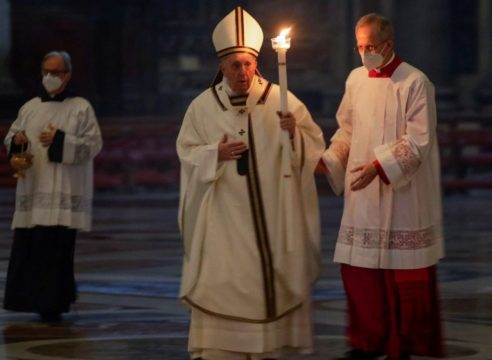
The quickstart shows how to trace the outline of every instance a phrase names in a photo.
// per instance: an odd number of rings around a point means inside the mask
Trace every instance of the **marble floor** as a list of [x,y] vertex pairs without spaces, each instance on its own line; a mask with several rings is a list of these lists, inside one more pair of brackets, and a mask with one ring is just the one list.
[[[77,245],[76,260],[76,276],[79,288],[79,298],[72,311],[58,324],[40,323],[35,315],[0,311],[0,320],[3,337],[0,337],[0,359],[61,360],[103,359],[107,360],[138,359],[184,360],[188,358],[186,352],[188,313],[177,301],[182,250],[176,222],[177,194],[175,190],[163,191],[101,192],[96,194],[94,208],[94,228],[92,232],[80,235]],[[445,228],[447,243],[447,255],[439,267],[440,288],[443,305],[446,347],[449,359],[492,360],[492,191],[482,191],[463,195],[458,194],[445,197]],[[290,356],[287,360],[320,360],[330,359],[346,351],[344,339],[345,308],[343,293],[337,266],[330,262],[342,206],[341,198],[325,195],[320,198],[323,222],[323,265],[321,278],[315,290],[316,353],[305,357]],[[2,295],[11,241],[9,226],[13,203],[13,189],[0,189],[0,302]]]

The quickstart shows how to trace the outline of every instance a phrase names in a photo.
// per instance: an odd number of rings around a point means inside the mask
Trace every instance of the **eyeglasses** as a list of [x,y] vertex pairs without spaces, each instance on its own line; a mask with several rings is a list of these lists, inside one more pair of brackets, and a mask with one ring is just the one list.
[[384,41],[376,45],[371,45],[373,44],[367,45],[356,45],[354,48],[354,52],[357,52],[362,53],[367,52],[371,53],[375,52],[377,48],[381,45],[387,41]]
[[42,72],[43,77],[49,73],[53,76],[59,76],[63,75],[69,71],[65,70],[49,70],[43,69]]

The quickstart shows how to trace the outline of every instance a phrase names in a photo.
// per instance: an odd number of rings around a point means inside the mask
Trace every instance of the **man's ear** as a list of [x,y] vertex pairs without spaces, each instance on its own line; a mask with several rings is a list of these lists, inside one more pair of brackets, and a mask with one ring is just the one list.
[[389,41],[388,39],[388,44],[390,49],[394,50],[394,42],[391,38]]

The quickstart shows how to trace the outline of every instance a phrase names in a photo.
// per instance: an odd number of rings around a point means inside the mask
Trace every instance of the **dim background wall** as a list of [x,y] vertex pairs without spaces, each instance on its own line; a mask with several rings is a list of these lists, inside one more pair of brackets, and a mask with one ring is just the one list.
[[394,21],[397,52],[406,60],[423,70],[437,86],[439,112],[489,112],[491,101],[492,6],[488,0],[278,0],[210,1],[188,0],[90,0],[78,1],[46,0],[0,0],[0,85],[0,120],[11,120],[22,103],[38,91],[40,78],[39,63],[44,53],[56,49],[64,49],[72,54],[74,66],[73,87],[93,103],[99,116],[146,116],[181,117],[190,100],[210,84],[217,67],[211,36],[214,27],[219,20],[236,6],[241,5],[256,18],[264,29],[265,39],[260,58],[260,69],[266,78],[277,81],[275,54],[269,40],[285,25],[292,26],[292,48],[288,53],[289,86],[318,116],[333,117],[342,93],[345,79],[352,68],[361,64],[353,50],[354,41],[353,26],[362,14],[375,11],[387,16]]

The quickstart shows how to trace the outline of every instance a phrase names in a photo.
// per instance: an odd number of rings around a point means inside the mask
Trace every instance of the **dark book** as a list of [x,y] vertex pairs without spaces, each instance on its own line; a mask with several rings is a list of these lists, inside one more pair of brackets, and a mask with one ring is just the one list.
[[249,150],[247,150],[241,154],[241,158],[237,160],[237,171],[239,175],[244,176],[248,174],[248,166],[249,154]]

